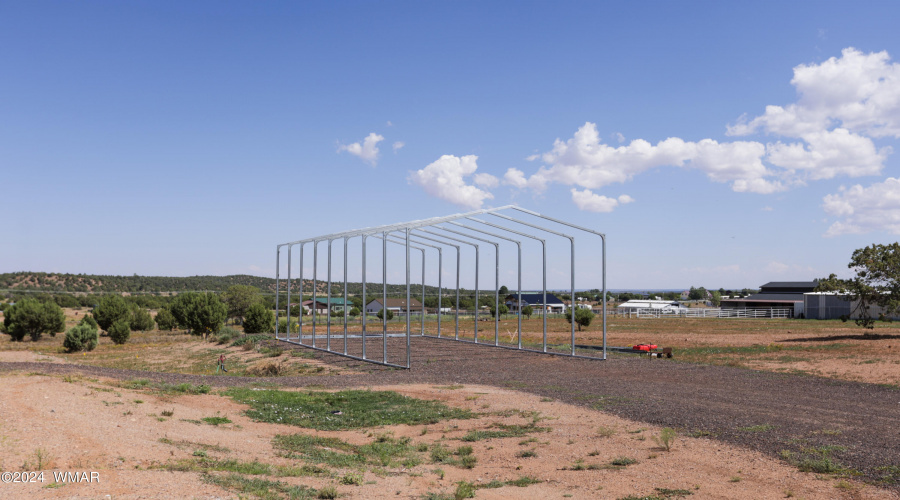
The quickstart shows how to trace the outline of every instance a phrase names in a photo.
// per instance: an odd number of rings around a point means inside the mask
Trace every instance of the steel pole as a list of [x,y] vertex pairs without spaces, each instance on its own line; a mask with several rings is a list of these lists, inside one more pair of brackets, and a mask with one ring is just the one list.
[[542,348],[543,352],[547,352],[547,297],[546,299],[547,291],[547,266],[546,243],[542,241],[542,291],[543,295],[542,302],[543,334],[543,344]]
[[279,277],[280,265],[280,251],[281,245],[276,246],[276,296],[275,303],[276,301],[275,310],[275,336],[278,340],[278,324],[279,302],[279,298],[280,292],[279,287],[280,281]]
[[316,339],[317,335],[316,331],[317,323],[317,311],[318,307],[317,300],[317,260],[318,240],[313,242],[314,248],[314,258],[313,281],[312,310],[313,321],[312,326],[312,346],[316,348]]
[[363,299],[362,326],[361,324],[362,332],[362,358],[366,360],[366,344],[367,322],[366,282],[367,278],[366,271],[366,235],[362,235],[362,291]]
[[[405,250],[406,256],[406,334],[406,364],[408,369],[410,366],[410,347],[411,325],[411,301],[410,278],[410,250],[409,239],[410,231],[407,227],[405,232],[406,242],[406,246]],[[423,251],[423,263],[424,261],[424,249]]]
[[383,250],[383,294],[382,311],[383,319],[382,323],[383,329],[383,362],[387,363],[387,320],[388,316],[387,303],[387,232],[382,232]]
[[344,318],[344,354],[347,354],[348,328],[347,290],[347,286],[348,280],[347,281],[348,259],[347,255],[348,247],[348,238],[344,237],[344,264],[343,275],[344,279],[343,288],[343,296],[344,302],[343,306]]
[[438,337],[441,337],[441,327],[442,305],[442,296],[443,292],[442,287],[442,249],[438,246],[439,264],[438,287],[438,304],[437,327]]
[[326,300],[326,350],[331,350],[330,344],[331,336],[331,294],[332,272],[331,274],[332,266],[332,240],[329,238],[327,246],[327,277]]
[[[422,250],[422,314],[421,335],[424,336],[425,332],[425,280],[426,268],[425,261],[426,257],[424,248]],[[409,238],[407,237],[407,247]],[[407,231],[407,235],[408,237],[408,229]]]
[[571,248],[571,312],[571,353],[574,357],[575,353],[575,325],[576,321],[575,312],[575,304],[576,300],[575,293],[575,243],[574,238],[570,238]]
[[300,243],[299,274],[300,286],[299,291],[300,299],[300,303],[298,321],[298,341],[301,345],[303,344],[302,339],[302,316],[304,315],[303,302],[303,259],[304,243]]
[[456,249],[456,290],[455,313],[455,340],[459,340],[459,312],[460,290],[460,263],[461,251],[458,246]]
[[287,281],[286,279],[287,287],[287,323],[288,325],[286,331],[285,339],[290,339],[290,327],[291,313],[290,309],[291,285],[291,245],[288,245],[287,258]]

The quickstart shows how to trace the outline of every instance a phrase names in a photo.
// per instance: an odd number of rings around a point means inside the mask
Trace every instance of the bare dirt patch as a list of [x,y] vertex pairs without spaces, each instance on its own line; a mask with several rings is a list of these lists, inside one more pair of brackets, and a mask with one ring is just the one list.
[[[617,498],[657,494],[661,491],[680,491],[694,498],[881,498],[898,498],[895,493],[833,476],[817,477],[762,455],[711,440],[677,436],[671,451],[665,451],[653,440],[660,428],[527,394],[485,386],[446,386],[412,385],[373,387],[424,399],[434,399],[482,414],[477,419],[444,421],[433,425],[395,426],[340,432],[315,432],[290,426],[254,422],[241,413],[246,407],[220,395],[168,395],[122,388],[118,382],[74,377],[5,375],[0,390],[0,467],[4,472],[32,468],[37,452],[43,453],[48,480],[42,483],[2,485],[3,490],[19,498],[61,498],[110,496],[117,498],[231,498],[239,495],[201,480],[201,473],[172,470],[172,464],[190,462],[199,456],[288,467],[303,465],[296,460],[281,457],[271,444],[275,435],[299,433],[336,438],[359,445],[373,441],[373,435],[390,435],[430,446],[440,441],[453,448],[470,444],[477,461],[473,468],[425,462],[411,467],[387,467],[359,471],[335,469],[321,477],[257,477],[290,485],[303,485],[319,489],[332,486],[348,498],[418,498],[427,493],[453,493],[461,480],[479,487],[476,498],[539,498],[569,496],[576,498]],[[494,438],[468,442],[458,440],[468,432],[497,424],[522,425],[535,419],[550,431],[518,437]],[[52,471],[99,471],[101,483],[71,483],[50,488]],[[508,485],[487,488],[525,477],[541,481],[526,487]],[[351,473],[361,473],[360,484],[341,484],[341,478]],[[217,415],[231,422],[210,426],[201,419]]]

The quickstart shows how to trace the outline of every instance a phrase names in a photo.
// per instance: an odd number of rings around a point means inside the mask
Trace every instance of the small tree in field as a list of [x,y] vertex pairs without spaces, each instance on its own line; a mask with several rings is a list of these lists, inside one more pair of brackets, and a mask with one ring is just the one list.
[[259,289],[255,287],[247,285],[232,285],[223,294],[223,299],[228,307],[228,316],[234,318],[240,318],[242,325],[248,310],[258,299],[259,293]]
[[900,311],[900,242],[884,245],[876,244],[854,251],[848,266],[856,275],[849,279],[839,279],[834,273],[818,282],[817,291],[835,291],[846,295],[847,299],[856,303],[851,315],[857,315],[856,324],[868,329],[874,329],[875,319],[870,308],[878,305],[886,317]]
[[98,328],[87,323],[82,323],[69,329],[66,333],[63,345],[67,352],[91,351],[97,346],[98,340]]
[[65,316],[60,307],[54,302],[48,302],[42,303],[35,299],[25,299],[12,306],[8,307],[4,313],[4,319],[2,331],[10,335],[13,341],[22,341],[27,334],[34,341],[39,340],[43,333],[48,333],[55,337],[56,333],[64,331],[65,327]]
[[188,292],[177,296],[171,306],[171,311],[178,324],[188,328],[194,335],[205,335],[211,333],[217,333],[223,324],[227,316],[227,306],[219,299],[218,295],[211,293]]
[[154,325],[154,321],[147,309],[135,305],[132,309],[130,321],[129,319],[131,329],[137,331],[145,331],[152,330]]
[[101,329],[108,332],[113,324],[121,320],[130,321],[131,312],[127,303],[120,295],[105,295],[100,300],[98,305],[94,309],[92,313],[94,318]]
[[532,306],[528,305],[523,308],[522,307],[521,313],[529,319],[530,319],[534,311],[533,310]]
[[[575,314],[575,321],[578,326],[578,331],[582,331],[582,327],[588,327],[591,323],[595,315],[588,309],[577,308]],[[570,307],[566,313],[566,318],[569,323],[573,322],[572,321],[572,314],[571,312],[572,308]]]
[[376,314],[379,319],[383,319],[384,317],[384,311],[387,311],[387,320],[389,321],[394,318],[394,314],[391,310],[383,308]]
[[245,333],[249,334],[262,333],[266,333],[274,331],[274,316],[273,312],[260,302],[257,302],[248,307],[246,311],[243,324]]
[[[509,310],[507,305],[501,303],[499,306],[499,311],[500,315],[504,315],[508,313]],[[492,317],[495,317],[497,313],[496,309],[493,305],[490,309],[490,313]]]
[[170,331],[174,329],[176,325],[176,321],[174,317],[169,309],[164,307],[159,310],[156,316],[155,320],[159,329],[162,330]]
[[354,317],[358,317],[361,313],[360,309],[356,307],[354,307],[348,312],[349,316]]
[[126,343],[130,337],[131,331],[129,321],[126,319],[120,319],[111,325],[107,331],[111,340],[116,344],[120,345]]

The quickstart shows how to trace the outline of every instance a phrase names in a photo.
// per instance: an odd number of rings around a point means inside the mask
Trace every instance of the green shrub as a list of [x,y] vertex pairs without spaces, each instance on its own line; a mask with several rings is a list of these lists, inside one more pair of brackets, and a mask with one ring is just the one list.
[[[278,333],[285,333],[287,330],[287,318],[280,318],[278,322]],[[291,326],[290,333],[299,333],[299,325],[296,321],[292,320],[290,326]]]
[[[507,314],[509,310],[507,305],[501,303],[499,306],[499,311],[501,316]],[[490,313],[492,317],[496,317],[496,309],[493,304],[490,308]]]
[[29,335],[33,341],[38,341],[43,333],[48,333],[55,337],[56,333],[65,331],[65,317],[61,308],[54,302],[41,302],[36,299],[23,299],[7,309],[4,314],[4,321],[0,330],[10,335],[13,341],[22,341],[25,335]]
[[227,307],[215,293],[209,293],[188,292],[178,295],[172,303],[171,311],[178,324],[188,328],[194,335],[205,335],[209,333],[217,333],[223,325],[228,313]]
[[164,307],[159,310],[155,318],[155,320],[159,329],[169,331],[173,330],[176,326],[176,321],[174,317],[169,309]]
[[134,306],[131,313],[130,326],[131,330],[140,331],[145,331],[152,330],[154,326],[154,321],[150,313],[147,309],[138,306]]
[[253,346],[258,342],[262,340],[266,340],[272,338],[270,335],[262,334],[258,334],[254,335],[248,335],[241,337],[234,341],[231,345],[233,347],[240,347],[245,345],[249,345]]
[[107,331],[111,340],[116,344],[123,344],[127,342],[130,336],[131,331],[129,321],[125,319],[121,319],[111,325]]
[[462,500],[468,498],[474,498],[476,489],[475,484],[463,481],[457,482],[457,487],[454,493],[454,500]]
[[91,351],[97,346],[98,340],[98,329],[88,324],[80,324],[69,329],[66,333],[63,345],[67,352]]
[[529,305],[522,308],[521,313],[529,319],[530,319],[534,311],[533,310],[532,306]]
[[360,309],[356,307],[354,307],[348,312],[349,316],[354,317],[356,317],[360,315],[361,313]]
[[224,344],[229,342],[233,339],[240,336],[240,332],[233,328],[225,326],[227,327],[223,327],[215,338],[215,341],[219,344]]
[[244,317],[244,332],[248,334],[267,333],[274,331],[274,316],[273,312],[260,302],[251,305],[247,310]]
[[95,330],[99,328],[99,326],[97,322],[93,317],[92,315],[85,314],[82,318],[78,324],[81,325],[88,325],[92,326]]
[[[389,321],[394,318],[394,314],[391,310],[387,310],[387,320]],[[386,309],[381,309],[383,310],[378,311],[377,315],[376,315],[378,318],[383,320],[383,311]]]
[[122,297],[118,295],[104,295],[100,300],[98,305],[94,309],[92,313],[100,328],[105,331],[109,332],[113,324],[123,320],[130,323],[131,315],[128,305]]

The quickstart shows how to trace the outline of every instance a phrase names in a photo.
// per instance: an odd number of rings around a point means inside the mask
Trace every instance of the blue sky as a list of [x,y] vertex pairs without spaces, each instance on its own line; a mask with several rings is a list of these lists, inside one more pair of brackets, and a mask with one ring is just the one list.
[[[768,281],[812,279],[836,272],[843,275],[854,248],[896,241],[900,228],[900,151],[900,39],[895,24],[900,6],[886,2],[365,2],[0,2],[0,206],[5,224],[0,235],[0,272],[35,271],[131,275],[274,274],[275,244],[335,231],[449,214],[512,203],[605,232],[608,238],[610,288],[755,287]],[[599,287],[599,267],[588,248],[579,251],[579,288]],[[552,261],[551,287],[568,286],[564,247]]]

